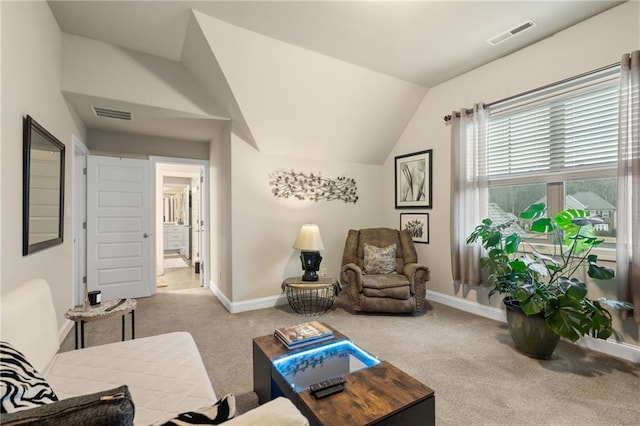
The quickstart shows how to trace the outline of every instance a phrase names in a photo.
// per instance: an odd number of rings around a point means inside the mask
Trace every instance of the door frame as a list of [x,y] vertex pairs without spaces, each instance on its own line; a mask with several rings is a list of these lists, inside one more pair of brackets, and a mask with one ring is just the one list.
[[[162,231],[163,224],[158,222],[158,199],[162,200],[162,182],[157,175],[157,165],[181,165],[198,166],[202,167],[204,178],[201,187],[201,196],[202,216],[204,232],[201,233],[202,237],[202,249],[200,255],[201,263],[203,260],[205,265],[201,274],[200,281],[204,287],[209,287],[210,271],[210,264],[209,251],[211,234],[210,230],[209,201],[209,160],[202,160],[174,157],[150,156],[151,166],[151,181],[155,183],[155,188],[153,192],[152,203],[154,207],[153,223],[156,234]],[[163,245],[157,243],[163,234],[161,232],[155,240],[157,245],[154,250],[154,260],[157,259],[158,247]],[[155,270],[156,275],[159,268],[157,264]]]
[[73,274],[72,307],[83,303],[85,285],[83,279],[86,275],[86,257],[87,253],[86,234],[86,229],[83,225],[87,219],[87,208],[86,187],[87,183],[86,166],[89,150],[79,137],[72,133],[72,146],[73,150],[72,163],[72,195],[72,210],[73,214],[72,225]]

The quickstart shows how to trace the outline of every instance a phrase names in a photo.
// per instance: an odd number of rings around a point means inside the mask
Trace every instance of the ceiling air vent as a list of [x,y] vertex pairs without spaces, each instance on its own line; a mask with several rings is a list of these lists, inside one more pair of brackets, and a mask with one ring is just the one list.
[[102,107],[92,106],[92,110],[97,117],[101,117],[117,119],[129,121],[132,121],[132,113],[127,111],[123,111],[106,108]]
[[487,40],[487,42],[493,46],[495,46],[520,33],[533,27],[536,25],[534,21],[528,20],[514,27]]

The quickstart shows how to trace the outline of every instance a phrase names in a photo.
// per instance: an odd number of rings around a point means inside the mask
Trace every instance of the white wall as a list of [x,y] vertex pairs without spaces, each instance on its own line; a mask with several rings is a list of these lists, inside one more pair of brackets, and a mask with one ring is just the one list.
[[[85,140],[86,130],[70,110],[60,92],[61,46],[61,32],[46,2],[1,2],[2,14],[1,36],[2,44],[2,150],[1,165],[2,185],[1,258],[2,266],[0,282],[2,292],[9,290],[26,280],[43,276],[51,285],[59,327],[63,326],[65,310],[73,305],[72,294],[73,277],[71,208],[73,195],[71,163],[73,155],[72,133]],[[65,184],[65,208],[63,244],[23,257],[22,252],[22,174],[23,118],[26,114],[30,115],[66,145]]]
[[[223,74],[260,151],[269,154],[319,158],[332,161],[337,151],[341,159],[380,165],[426,92],[425,88],[253,32],[194,11],[194,16],[218,63],[210,64],[216,76],[219,67]],[[311,152],[309,147],[320,147],[324,148]],[[192,27],[190,34],[195,37]]]
[[[188,72],[179,62],[125,49],[106,43],[70,34],[64,33],[63,38],[62,89],[67,92],[123,101],[141,105],[168,108],[163,112],[169,117],[175,117],[179,110],[186,115],[204,116],[211,112],[217,112],[219,108],[214,101],[203,94],[198,85],[194,83]],[[155,109],[154,114],[159,115],[159,111]]]
[[[417,246],[420,259],[431,267],[431,280],[427,289],[487,305],[487,290],[472,291],[468,294],[455,294],[452,283],[449,236],[450,200],[450,128],[444,124],[443,117],[453,111],[471,107],[476,102],[488,103],[605,66],[619,61],[623,54],[640,48],[640,3],[628,2],[529,47],[434,87],[430,89],[417,111],[384,164],[384,217],[388,226],[397,223],[400,211],[394,209],[393,169],[395,156],[426,149],[433,149],[433,208],[430,212],[430,244]],[[623,333],[625,341],[640,342],[638,325],[622,324],[617,319],[615,328]],[[595,289],[594,296],[607,290]],[[498,307],[498,297],[491,300]],[[615,291],[607,297],[616,298]]]
[[135,158],[147,158],[152,155],[159,156],[185,158],[207,160],[209,157],[209,143],[155,137],[151,136],[131,134],[98,130],[93,129],[88,132],[87,146],[90,150],[92,155],[120,155]]
[[[293,249],[292,245],[302,225],[306,223],[316,223],[319,227],[325,248],[321,268],[327,268],[328,275],[337,278],[339,274],[345,239],[349,228],[355,229],[380,226],[382,221],[380,189],[381,185],[381,166],[344,162],[337,160],[330,161],[261,154],[232,134],[231,149],[231,192],[233,245],[232,250],[232,267],[233,289],[231,297],[234,302],[281,294],[280,286],[284,278],[302,274],[298,251]],[[331,179],[340,176],[354,178],[357,184],[359,200],[354,204],[341,201],[302,201],[295,199],[277,199],[272,194],[268,176],[276,170],[283,170],[318,174]],[[340,152],[334,152],[335,157],[340,157]]]
[[232,268],[231,257],[232,249],[231,214],[232,209],[231,196],[231,123],[228,123],[217,139],[210,143],[210,169],[209,173],[210,181],[210,244],[209,267],[211,284],[230,299],[232,295],[232,282],[231,278]]

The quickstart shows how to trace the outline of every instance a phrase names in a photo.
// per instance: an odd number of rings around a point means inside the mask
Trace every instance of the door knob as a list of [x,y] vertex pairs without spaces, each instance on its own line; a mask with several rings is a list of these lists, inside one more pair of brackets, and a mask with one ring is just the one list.
[[144,238],[148,238],[150,235],[148,233],[144,233],[143,236]]

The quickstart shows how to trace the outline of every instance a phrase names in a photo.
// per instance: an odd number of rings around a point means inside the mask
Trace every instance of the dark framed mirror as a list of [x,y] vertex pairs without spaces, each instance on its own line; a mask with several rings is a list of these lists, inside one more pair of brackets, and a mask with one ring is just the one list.
[[23,121],[23,256],[36,252],[63,242],[63,224],[65,145],[35,121],[31,116],[27,115]]

